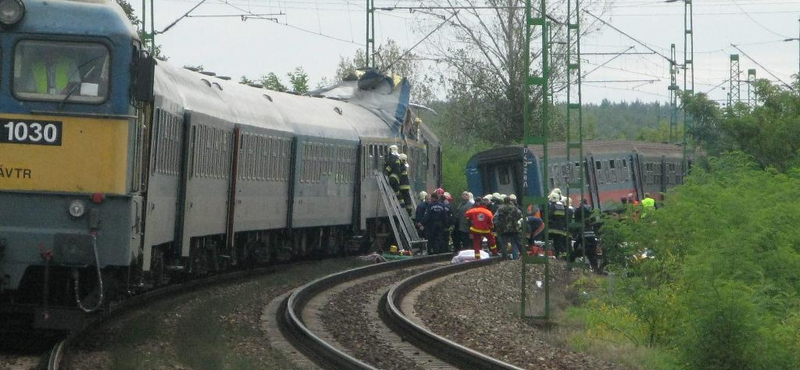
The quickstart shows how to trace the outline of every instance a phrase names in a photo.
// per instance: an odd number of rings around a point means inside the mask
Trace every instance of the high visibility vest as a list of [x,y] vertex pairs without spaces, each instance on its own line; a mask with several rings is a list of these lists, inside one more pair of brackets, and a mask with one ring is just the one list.
[[69,82],[70,72],[70,62],[68,59],[60,58],[56,64],[53,71],[54,75],[48,78],[48,70],[44,62],[38,61],[33,64],[33,70],[36,92],[42,94],[48,94],[50,85],[52,83],[56,93],[62,92],[67,86]]

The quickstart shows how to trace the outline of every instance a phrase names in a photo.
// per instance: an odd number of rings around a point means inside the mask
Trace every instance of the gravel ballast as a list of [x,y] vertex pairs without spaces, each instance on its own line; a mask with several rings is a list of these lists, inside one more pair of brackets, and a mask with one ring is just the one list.
[[418,269],[405,269],[394,272],[389,276],[378,278],[349,288],[334,296],[325,306],[322,311],[322,319],[326,331],[353,356],[380,369],[391,370],[425,370],[408,355],[415,355],[401,353],[396,347],[396,343],[387,343],[386,337],[381,333],[379,326],[384,324],[375,321],[375,315],[370,315],[368,311],[376,311],[377,307],[373,303],[375,294],[382,295],[392,285],[406,278],[433,267]]
[[[586,354],[578,353],[566,349],[566,345],[558,335],[550,335],[556,328],[539,325],[532,321],[524,319],[519,315],[521,262],[506,261],[501,263],[446,277],[422,293],[414,306],[417,315],[431,331],[456,342],[500,360],[526,369],[547,370],[553,369],[566,370],[578,370],[593,369],[600,370],[621,369],[625,367],[594,358]],[[554,261],[551,265],[551,307],[556,314],[568,305],[565,296],[571,276],[582,272],[567,272],[563,263]],[[542,265],[528,265],[526,283],[529,287],[542,277]]]

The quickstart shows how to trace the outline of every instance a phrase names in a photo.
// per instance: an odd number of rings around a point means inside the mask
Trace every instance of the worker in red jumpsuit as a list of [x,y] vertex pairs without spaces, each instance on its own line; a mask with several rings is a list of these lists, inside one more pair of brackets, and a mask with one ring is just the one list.
[[484,237],[486,237],[489,243],[492,255],[497,257],[498,253],[495,238],[492,233],[493,225],[493,214],[488,208],[488,202],[483,201],[477,206],[469,210],[465,214],[465,218],[470,221],[470,236],[472,239],[473,247],[475,255],[475,259],[480,259],[481,244]]

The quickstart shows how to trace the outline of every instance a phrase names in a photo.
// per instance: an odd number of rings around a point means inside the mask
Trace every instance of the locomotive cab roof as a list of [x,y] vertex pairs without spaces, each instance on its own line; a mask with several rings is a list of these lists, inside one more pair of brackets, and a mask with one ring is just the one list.
[[107,0],[22,0],[25,7],[25,14],[21,20],[7,31],[35,34],[55,34],[71,36],[104,36],[120,43],[124,40],[139,39],[137,32],[122,9],[116,2]]

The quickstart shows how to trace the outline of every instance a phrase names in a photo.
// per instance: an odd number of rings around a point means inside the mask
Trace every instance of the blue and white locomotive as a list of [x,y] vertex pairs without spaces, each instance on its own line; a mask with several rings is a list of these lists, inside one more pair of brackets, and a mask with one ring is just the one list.
[[385,214],[373,173],[380,166],[389,145],[395,144],[408,154],[414,190],[430,190],[440,183],[440,149],[438,140],[425,126],[418,123],[409,107],[408,81],[367,73],[363,78],[346,81],[315,96],[299,96],[236,83],[224,77],[187,70],[154,59],[143,50],[134,28],[116,2],[103,0],[0,0],[0,185],[0,319],[23,322],[40,328],[68,328],[87,311],[98,309],[115,296],[166,283],[172,274],[193,275],[280,258],[341,254],[349,244],[357,249],[386,235]]

